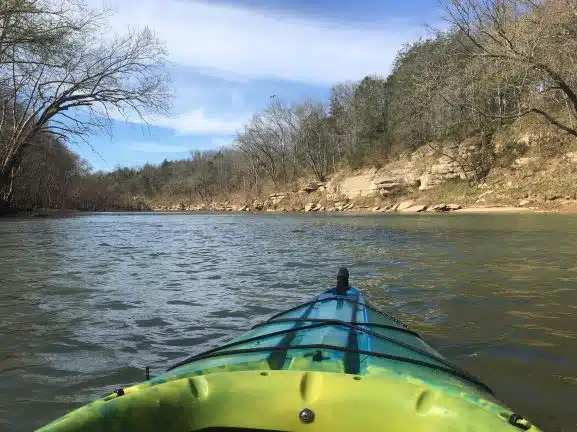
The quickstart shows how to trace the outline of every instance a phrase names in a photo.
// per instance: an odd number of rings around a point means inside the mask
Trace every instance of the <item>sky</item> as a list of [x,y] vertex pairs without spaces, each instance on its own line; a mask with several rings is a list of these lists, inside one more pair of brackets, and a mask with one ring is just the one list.
[[169,55],[169,70],[175,96],[170,114],[164,117],[156,116],[146,125],[124,121],[114,121],[111,135],[101,134],[90,137],[88,143],[72,142],[70,148],[88,161],[95,170],[112,170],[119,166],[139,167],[145,164],[185,158],[193,151],[217,149],[232,144],[236,135],[254,114],[269,105],[271,95],[288,102],[296,102],[309,98],[326,101],[332,86],[341,82],[359,80],[368,75],[388,75],[397,52],[405,44],[427,34],[426,25],[440,25],[441,19],[437,0],[215,0],[206,1],[185,0],[89,0],[91,7],[111,7],[114,12],[108,29],[111,34],[124,32],[130,27],[149,27],[165,42]]

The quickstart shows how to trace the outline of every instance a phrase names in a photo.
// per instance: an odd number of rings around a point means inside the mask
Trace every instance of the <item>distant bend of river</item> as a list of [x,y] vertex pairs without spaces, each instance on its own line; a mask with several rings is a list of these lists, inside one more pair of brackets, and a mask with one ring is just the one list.
[[22,431],[33,429],[119,387],[144,380],[144,367],[150,366],[154,375],[185,356],[222,344],[272,314],[309,299],[333,283],[339,265],[349,266],[352,284],[360,288],[378,306],[398,316],[440,352],[492,386],[500,399],[547,431],[577,431],[577,217],[557,215],[370,215],[137,214],[103,214],[57,219],[0,219],[0,430]]

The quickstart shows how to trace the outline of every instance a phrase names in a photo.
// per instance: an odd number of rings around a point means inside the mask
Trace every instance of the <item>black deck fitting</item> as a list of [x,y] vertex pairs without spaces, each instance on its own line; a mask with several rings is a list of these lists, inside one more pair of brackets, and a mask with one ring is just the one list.
[[349,272],[347,268],[343,267],[342,267],[338,270],[337,279],[337,283],[336,287],[337,295],[345,295],[349,287]]

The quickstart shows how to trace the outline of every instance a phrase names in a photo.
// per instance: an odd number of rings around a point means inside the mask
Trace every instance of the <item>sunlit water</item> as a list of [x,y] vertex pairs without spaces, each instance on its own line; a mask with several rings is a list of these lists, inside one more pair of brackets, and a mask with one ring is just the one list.
[[400,317],[438,350],[486,382],[509,405],[548,431],[577,431],[577,217],[552,215],[450,215],[388,216],[301,215],[101,214],[63,219],[0,219],[0,430],[30,430],[119,387],[144,380],[144,367],[150,366],[154,375],[187,355],[217,346],[272,314],[308,299],[332,283],[338,267],[345,264],[351,269],[351,283],[361,288],[374,303]]

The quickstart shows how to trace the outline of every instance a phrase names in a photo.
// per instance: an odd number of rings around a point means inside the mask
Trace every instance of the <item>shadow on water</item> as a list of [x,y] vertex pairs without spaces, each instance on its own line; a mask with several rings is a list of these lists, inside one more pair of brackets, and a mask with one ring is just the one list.
[[120,386],[143,380],[146,365],[156,374],[183,357],[217,346],[278,311],[307,300],[332,283],[337,268],[343,264],[351,268],[352,280],[374,303],[398,316],[441,352],[484,380],[504,401],[548,431],[577,430],[574,401],[577,390],[575,330],[577,263],[577,217],[549,215],[435,215],[413,216],[273,215],[100,214],[75,218],[31,220],[0,220],[0,322],[0,387],[0,427],[4,430],[30,430]]

